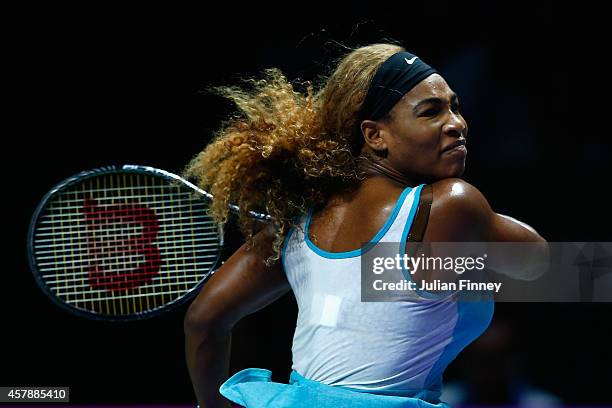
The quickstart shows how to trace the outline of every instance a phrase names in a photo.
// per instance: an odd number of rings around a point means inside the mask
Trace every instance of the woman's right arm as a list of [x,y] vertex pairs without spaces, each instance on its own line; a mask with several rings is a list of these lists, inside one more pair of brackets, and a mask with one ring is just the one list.
[[[493,243],[520,243],[514,246],[509,245],[502,248],[502,256],[490,258],[487,266],[494,271],[517,279],[530,280],[538,278],[544,271],[548,260],[549,250],[546,240],[537,233],[535,229],[528,225],[511,217],[494,212],[485,197],[477,188],[458,178],[449,178],[433,183],[433,202],[430,213],[430,219],[423,240],[430,242],[470,242]],[[501,250],[490,245],[488,249]],[[514,251],[520,251],[519,256],[515,256]]]
[[186,343],[186,360],[195,393],[199,404],[203,408],[228,407],[228,402],[219,393],[219,387],[229,376],[229,361],[232,327],[242,318],[268,305],[289,291],[290,287],[278,260],[269,268],[264,261],[272,254],[272,245],[274,237],[274,229],[269,225],[254,237],[253,247],[249,249],[244,245],[223,264],[204,286],[187,311],[184,324]]

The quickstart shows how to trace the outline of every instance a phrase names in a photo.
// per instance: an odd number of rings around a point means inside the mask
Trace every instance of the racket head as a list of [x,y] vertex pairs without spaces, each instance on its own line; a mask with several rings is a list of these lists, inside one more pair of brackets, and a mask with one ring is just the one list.
[[27,238],[28,256],[31,270],[39,287],[55,304],[72,313],[97,320],[126,321],[152,317],[177,307],[193,297],[214,271],[220,259],[224,242],[222,231],[213,221],[208,211],[211,195],[178,176],[157,168],[135,165],[124,165],[99,168],[82,172],[66,179],[55,186],[44,196],[33,214]]

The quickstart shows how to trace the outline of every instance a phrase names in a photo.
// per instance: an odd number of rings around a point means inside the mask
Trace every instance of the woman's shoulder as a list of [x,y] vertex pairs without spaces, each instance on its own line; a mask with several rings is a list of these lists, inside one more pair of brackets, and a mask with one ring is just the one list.
[[429,223],[426,234],[426,239],[434,241],[439,240],[453,241],[458,240],[478,240],[489,227],[494,213],[484,195],[473,185],[459,178],[448,178],[432,183],[433,202],[431,207]]
[[441,207],[459,207],[456,209],[472,209],[477,210],[490,209],[488,202],[484,195],[474,186],[464,180],[457,178],[447,178],[435,182],[431,184],[435,202]]

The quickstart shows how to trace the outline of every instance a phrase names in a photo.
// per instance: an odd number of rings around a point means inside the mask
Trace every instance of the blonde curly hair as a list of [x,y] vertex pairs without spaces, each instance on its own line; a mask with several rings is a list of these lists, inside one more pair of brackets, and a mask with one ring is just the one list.
[[306,212],[310,207],[324,203],[338,189],[356,185],[360,179],[357,162],[363,143],[360,127],[359,113],[372,79],[378,67],[392,55],[405,49],[395,44],[375,44],[355,49],[340,60],[333,72],[318,92],[307,82],[305,92],[299,93],[278,69],[265,70],[263,78],[246,80],[245,87],[215,87],[217,93],[231,100],[237,105],[239,112],[222,125],[211,143],[192,159],[183,172],[184,177],[193,179],[202,188],[214,195],[211,212],[215,221],[224,226],[228,218],[228,204],[235,203],[240,207],[239,226],[249,241],[257,229],[256,222],[246,214],[248,210],[265,212],[273,217],[276,232],[272,260],[278,259],[284,237],[297,216]]

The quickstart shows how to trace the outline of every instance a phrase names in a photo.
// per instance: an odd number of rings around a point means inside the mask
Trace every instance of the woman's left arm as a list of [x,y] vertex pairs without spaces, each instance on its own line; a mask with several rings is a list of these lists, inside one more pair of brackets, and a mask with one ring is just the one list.
[[266,265],[266,259],[271,256],[275,230],[269,226],[255,235],[253,245],[250,249],[244,245],[224,263],[205,285],[189,308],[185,318],[186,360],[196,396],[201,408],[228,407],[228,402],[219,394],[219,387],[228,377],[231,337],[232,328],[240,319],[268,305],[289,291],[290,287],[279,261],[270,266]]

